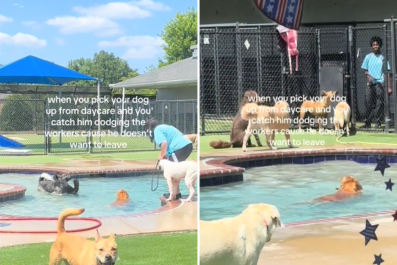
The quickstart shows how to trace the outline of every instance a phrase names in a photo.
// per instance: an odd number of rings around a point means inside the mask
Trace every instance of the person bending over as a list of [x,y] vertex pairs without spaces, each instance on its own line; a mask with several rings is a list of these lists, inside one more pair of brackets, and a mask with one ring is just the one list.
[[[170,125],[165,124],[161,124],[157,125],[157,121],[151,117],[146,123],[146,129],[153,131],[149,136],[152,143],[155,142],[157,146],[161,148],[160,154],[158,160],[165,159],[175,162],[180,162],[184,161],[189,157],[192,152],[193,148],[192,142],[185,137],[178,129]],[[178,188],[176,193],[176,199],[181,198],[181,194],[179,188],[179,183]],[[169,197],[169,193],[164,193],[164,197]]]
[[[365,124],[362,128],[371,128],[371,123],[376,121],[376,128],[380,127],[383,120],[384,114],[384,103],[385,93],[383,85],[384,81],[383,64],[384,57],[381,52],[382,40],[379,36],[375,36],[370,39],[370,44],[373,50],[370,54],[366,55],[361,68],[365,71],[365,75],[367,82],[367,86],[365,94],[366,119],[364,120]],[[390,86],[390,77],[388,73],[388,93],[389,95],[393,92]],[[388,70],[390,70],[389,62],[388,64],[387,62]]]

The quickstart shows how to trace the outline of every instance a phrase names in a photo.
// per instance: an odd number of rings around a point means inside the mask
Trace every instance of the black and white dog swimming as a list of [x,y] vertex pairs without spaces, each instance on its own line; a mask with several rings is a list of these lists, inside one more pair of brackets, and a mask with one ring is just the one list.
[[74,187],[70,186],[67,182],[72,178],[68,175],[64,175],[56,174],[52,178],[50,175],[46,173],[42,173],[39,179],[38,187],[38,191],[61,195],[64,194],[77,194],[77,193],[79,189],[79,182],[77,179],[73,179]]

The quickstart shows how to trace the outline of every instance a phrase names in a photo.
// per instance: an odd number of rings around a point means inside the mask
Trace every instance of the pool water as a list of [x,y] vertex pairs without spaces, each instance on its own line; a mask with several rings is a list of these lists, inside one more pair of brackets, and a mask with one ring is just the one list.
[[[137,177],[95,178],[79,178],[80,185],[78,194],[55,195],[43,193],[37,191],[38,180],[40,174],[0,174],[0,183],[6,183],[22,185],[27,189],[24,198],[13,201],[8,201],[0,203],[0,214],[9,215],[40,217],[58,217],[61,211],[67,208],[86,208],[81,217],[108,217],[122,215],[128,215],[146,212],[160,208],[161,204],[159,198],[164,193],[168,193],[168,187],[164,178],[160,176],[158,187],[156,191],[152,192],[151,187],[152,175]],[[130,199],[130,203],[121,207],[109,207],[116,199],[117,190],[124,189],[128,192]],[[182,195],[187,195],[188,191],[183,181],[180,181],[180,188]],[[154,189],[157,184],[157,173],[153,181]],[[74,182],[70,179],[69,183],[72,187]]]
[[[383,178],[379,171],[374,171],[376,164],[360,164],[353,161],[328,161],[305,165],[289,164],[250,168],[244,174],[244,181],[218,186],[200,188],[200,220],[212,220],[239,215],[249,204],[258,203],[266,203],[275,205],[279,210],[283,223],[314,220],[377,212],[397,209],[397,185],[394,185],[392,191],[386,189],[385,183],[391,178],[393,182],[397,182],[397,165],[390,164],[390,168],[386,169]],[[362,195],[338,202],[328,202],[312,203],[311,201],[319,197],[335,193],[340,184],[340,179],[348,174],[359,180],[364,190]]]

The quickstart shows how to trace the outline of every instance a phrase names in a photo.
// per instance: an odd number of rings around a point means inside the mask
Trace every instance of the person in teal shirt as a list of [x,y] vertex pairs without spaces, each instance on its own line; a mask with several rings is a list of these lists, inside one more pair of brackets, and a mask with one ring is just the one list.
[[[365,102],[366,112],[365,117],[364,124],[363,128],[371,128],[371,122],[376,121],[376,127],[380,127],[384,117],[384,102],[385,94],[383,85],[384,81],[383,63],[384,57],[381,52],[382,43],[382,39],[377,36],[373,36],[370,41],[370,45],[372,48],[373,52],[367,55],[366,56],[361,67],[365,71],[364,73],[367,80],[367,88],[365,94]],[[388,93],[389,95],[393,92],[390,86],[390,78],[388,74]],[[387,64],[388,71],[390,69],[389,62]]]
[[[184,161],[189,157],[192,152],[193,148],[192,142],[185,137],[178,129],[170,125],[164,124],[157,125],[157,121],[151,117],[146,123],[146,129],[152,131],[149,133],[149,137],[152,143],[155,142],[156,146],[160,147],[160,154],[158,160],[165,159],[175,162],[180,162]],[[179,190],[179,184],[176,198],[177,199],[181,198],[181,194]],[[163,197],[169,197],[169,194],[165,193]]]

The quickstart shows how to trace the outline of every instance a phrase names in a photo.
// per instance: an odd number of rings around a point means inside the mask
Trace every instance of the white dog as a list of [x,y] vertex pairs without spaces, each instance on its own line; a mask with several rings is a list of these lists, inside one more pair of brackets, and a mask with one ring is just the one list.
[[213,221],[204,221],[200,220],[200,265],[257,265],[261,250],[271,239],[274,229],[279,227],[283,227],[278,209],[274,205],[266,204],[251,204],[239,215],[235,217],[222,219]]
[[167,180],[170,195],[167,201],[173,201],[176,197],[178,187],[180,180],[185,179],[185,183],[189,191],[189,196],[186,200],[186,202],[191,202],[195,193],[195,183],[197,179],[198,170],[197,168],[198,166],[196,162],[192,161],[173,162],[165,159],[159,160],[159,166],[163,173],[164,178]]
[[42,177],[44,181],[45,180],[54,181],[53,177],[52,177],[47,173],[42,173],[41,175],[41,179]]

